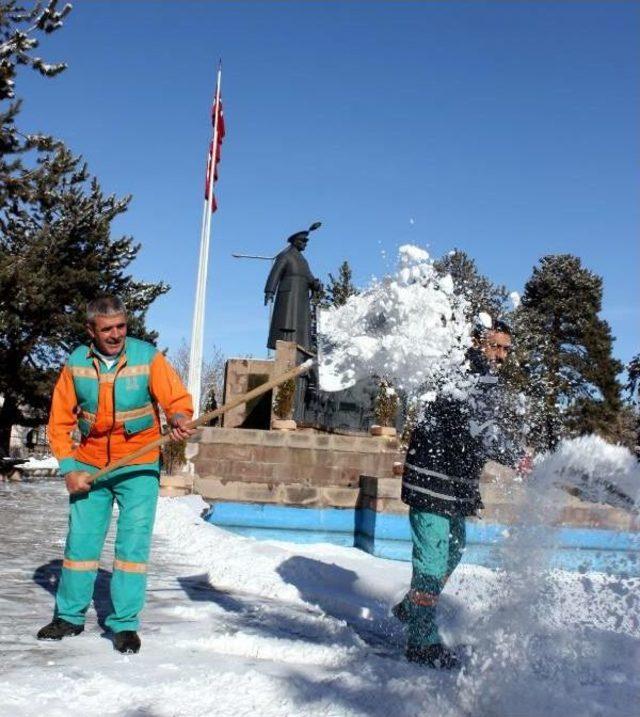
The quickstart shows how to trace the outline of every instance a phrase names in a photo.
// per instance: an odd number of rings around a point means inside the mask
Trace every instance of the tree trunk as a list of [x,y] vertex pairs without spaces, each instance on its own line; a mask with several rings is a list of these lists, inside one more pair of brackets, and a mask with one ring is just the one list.
[[559,353],[562,341],[561,328],[561,318],[556,314],[554,314],[552,323],[551,334],[551,349],[550,354],[547,360],[549,369],[550,379],[550,394],[547,398],[547,404],[546,408],[547,412],[546,422],[547,426],[547,438],[548,450],[554,450],[559,442],[557,414],[558,409],[557,407],[560,396],[560,388],[558,375],[560,367],[559,360]]
[[0,451],[3,451],[5,455],[9,454],[10,441],[12,428],[16,421],[17,415],[17,404],[13,396],[9,395],[4,395],[4,404],[0,408]]

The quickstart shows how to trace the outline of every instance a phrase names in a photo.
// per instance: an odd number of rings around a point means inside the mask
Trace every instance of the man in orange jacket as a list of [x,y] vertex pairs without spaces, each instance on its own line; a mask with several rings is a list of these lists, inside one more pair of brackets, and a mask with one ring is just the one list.
[[[119,509],[111,590],[113,613],[106,618],[106,626],[112,630],[115,650],[125,653],[138,653],[141,644],[137,631],[139,624],[138,616],[144,604],[147,566],[159,487],[159,451],[156,447],[144,455],[92,482],[91,474],[151,442],[160,436],[159,405],[169,419],[172,440],[184,440],[194,432],[184,426],[194,413],[191,398],[175,371],[157,349],[149,343],[128,337],[126,310],[119,298],[105,297],[89,302],[87,309],[87,329],[92,343],[79,347],[71,353],[54,389],[48,431],[51,448],[58,461],[70,495],[70,517],[62,570],[53,620],[39,631],[37,639],[58,640],[84,631],[85,614],[91,600],[101,552],[111,518],[114,500]],[[81,434],[80,445],[74,446],[72,434],[77,428]]]

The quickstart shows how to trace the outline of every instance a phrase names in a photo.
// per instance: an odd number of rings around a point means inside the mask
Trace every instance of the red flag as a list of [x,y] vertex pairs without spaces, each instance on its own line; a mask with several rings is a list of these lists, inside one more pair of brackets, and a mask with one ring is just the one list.
[[[225,129],[223,107],[221,99],[220,102],[220,109],[218,119],[218,135],[221,140],[225,135]],[[215,126],[215,113],[216,103],[214,99],[211,111],[212,121],[212,126]]]
[[[212,139],[210,143],[207,161],[207,167],[205,181],[205,199],[208,199],[211,167],[214,166],[214,173],[213,182],[217,181],[218,177],[218,170],[217,166],[220,161],[222,141],[226,133],[225,128],[223,109],[221,100],[219,103],[219,111],[216,113],[218,102],[214,101],[211,111],[212,123],[215,132],[216,122],[216,114],[218,120],[217,125],[217,145],[214,158],[214,140]],[[214,212],[218,208],[212,192],[211,211]]]

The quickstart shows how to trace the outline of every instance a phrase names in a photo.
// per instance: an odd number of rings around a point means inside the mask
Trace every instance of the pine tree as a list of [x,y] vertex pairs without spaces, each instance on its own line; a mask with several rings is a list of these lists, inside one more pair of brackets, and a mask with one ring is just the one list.
[[632,404],[640,408],[640,354],[636,354],[631,360],[627,366],[628,381],[625,387],[629,399]]
[[627,366],[627,382],[625,386],[625,390],[628,406],[630,418],[632,439],[630,447],[636,451],[640,455],[640,354],[636,354],[631,360]]
[[455,249],[433,263],[435,269],[442,275],[450,274],[454,282],[456,293],[464,296],[469,303],[468,320],[473,323],[481,312],[485,312],[494,318],[506,316],[510,310],[508,290],[502,285],[496,285],[487,277],[480,273],[475,261],[465,251]]
[[329,282],[327,286],[323,285],[321,289],[313,293],[311,299],[311,305],[312,309],[310,330],[312,345],[317,347],[317,310],[333,307],[338,307],[344,305],[349,297],[360,293],[352,281],[352,271],[349,263],[345,260],[339,267],[337,277],[330,273],[328,274]]
[[87,301],[101,294],[114,294],[121,297],[128,309],[130,334],[153,341],[157,336],[144,330],[144,318],[149,305],[169,288],[166,284],[135,281],[126,271],[140,249],[130,237],[111,239],[110,222],[126,210],[130,199],[104,195],[96,179],[90,177],[85,166],[65,148],[59,148],[41,161],[31,201],[18,203],[18,209],[5,210],[6,226],[0,240],[0,392],[5,398],[0,414],[0,446],[7,447],[13,423],[38,423],[45,417],[54,375],[65,354],[78,344],[86,340],[84,310]]
[[612,338],[609,324],[598,316],[602,302],[602,279],[582,266],[579,258],[571,255],[551,255],[542,258],[525,286],[521,305],[516,314],[516,366],[513,378],[530,398],[532,407],[532,436],[537,437],[539,448],[552,448],[562,435],[577,435],[595,432],[615,441],[618,415],[621,407],[620,387],[617,377],[623,366],[612,355]]
[[338,307],[344,305],[349,297],[359,293],[352,281],[352,271],[349,262],[345,261],[339,266],[337,278],[329,272],[329,283],[326,289],[326,297],[327,305]]
[[69,8],[57,13],[55,1],[26,14],[13,2],[0,0],[0,213],[0,394],[4,400],[0,409],[0,448],[8,449],[12,424],[36,425],[46,419],[53,379],[65,354],[84,339],[84,303],[100,294],[116,294],[122,297],[130,313],[130,332],[153,341],[156,335],[145,332],[143,319],[150,304],[169,289],[165,284],[138,282],[125,272],[140,250],[130,237],[111,239],[110,222],[127,209],[130,197],[104,196],[97,180],[89,175],[86,165],[60,143],[47,137],[26,135],[15,128],[21,104],[13,99],[17,64],[28,65],[46,75],[57,74],[65,65],[47,65],[29,53],[38,43],[31,35],[38,31],[47,33],[59,28]]
[[[57,0],[51,0],[46,4],[38,3],[29,11],[13,0],[0,0],[0,208],[4,208],[11,202],[17,200],[28,200],[32,188],[31,181],[38,168],[25,172],[21,158],[31,151],[49,151],[55,146],[54,140],[46,135],[25,133],[17,127],[16,122],[22,103],[16,98],[15,87],[18,66],[28,67],[47,77],[55,76],[66,69],[66,63],[47,64],[40,57],[34,56],[33,52],[39,45],[38,35],[52,33],[60,28],[71,9],[71,5],[65,5],[62,11],[57,11]],[[0,230],[5,228],[0,223]]]

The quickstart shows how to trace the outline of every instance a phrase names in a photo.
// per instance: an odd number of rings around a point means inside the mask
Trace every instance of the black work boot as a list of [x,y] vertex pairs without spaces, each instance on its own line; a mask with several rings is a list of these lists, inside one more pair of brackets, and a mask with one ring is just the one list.
[[57,641],[69,636],[76,636],[84,631],[84,625],[78,625],[68,622],[61,618],[56,617],[48,624],[39,630],[37,637],[38,640],[52,640]]
[[409,618],[409,613],[406,606],[404,599],[392,607],[391,612],[394,617],[403,623],[408,622]]
[[133,654],[139,652],[141,645],[141,641],[137,633],[138,632],[126,630],[114,634],[113,641],[114,649],[123,654]]
[[405,655],[408,661],[426,665],[426,666],[438,669],[454,669],[459,667],[461,663],[459,658],[456,653],[442,644],[434,644],[423,647],[407,647]]

